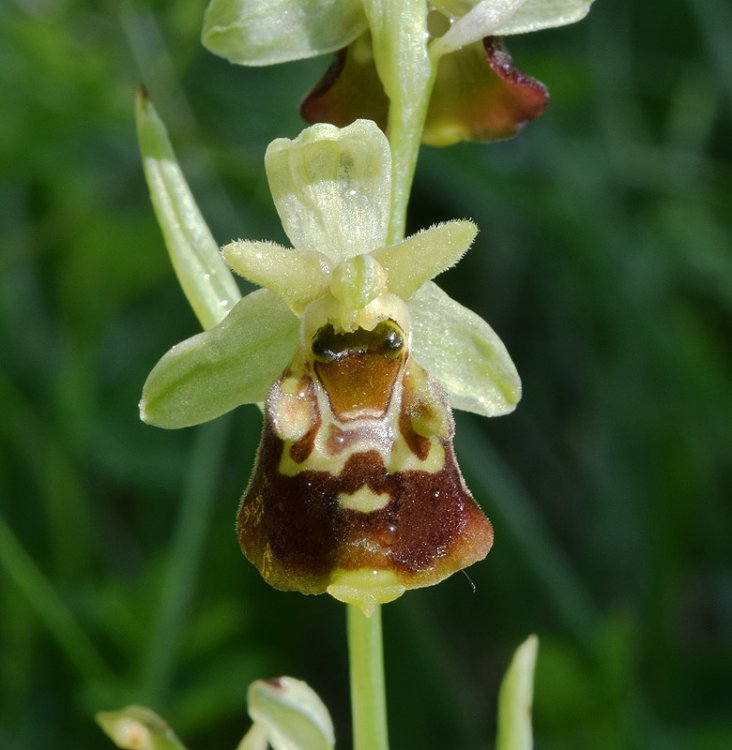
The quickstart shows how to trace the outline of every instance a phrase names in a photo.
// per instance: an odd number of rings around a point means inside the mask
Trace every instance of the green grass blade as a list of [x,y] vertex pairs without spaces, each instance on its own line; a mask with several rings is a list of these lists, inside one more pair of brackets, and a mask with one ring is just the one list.
[[65,654],[89,683],[100,681],[110,681],[111,672],[100,655],[51,584],[26,551],[7,524],[4,518],[0,514],[0,566],[5,568],[9,577],[26,597],[37,615],[61,647]]

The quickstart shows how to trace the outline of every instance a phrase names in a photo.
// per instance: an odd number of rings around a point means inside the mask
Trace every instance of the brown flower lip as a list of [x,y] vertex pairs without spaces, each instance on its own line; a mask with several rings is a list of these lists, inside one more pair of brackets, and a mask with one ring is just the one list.
[[[314,358],[297,358],[271,390],[266,405],[262,439],[252,479],[242,498],[237,525],[242,550],[274,588],[312,594],[325,592],[346,580],[357,598],[362,575],[381,575],[391,592],[431,585],[486,556],[492,544],[493,529],[464,484],[452,450],[453,424],[444,390],[404,350],[396,357],[359,347],[359,353],[333,360],[325,367],[343,368],[342,375],[322,374],[323,363]],[[364,376],[359,387],[352,387],[354,370]]]

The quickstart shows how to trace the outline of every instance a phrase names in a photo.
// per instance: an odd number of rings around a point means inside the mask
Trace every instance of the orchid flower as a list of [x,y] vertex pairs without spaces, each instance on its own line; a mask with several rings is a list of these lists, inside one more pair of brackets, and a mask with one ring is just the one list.
[[242,298],[218,325],[174,347],[156,365],[145,384],[140,409],[143,420],[166,428],[184,427],[212,419],[240,404],[265,402],[265,425],[257,465],[240,507],[238,530],[244,552],[274,587],[312,593],[328,592],[365,610],[400,595],[405,589],[432,584],[485,556],[492,542],[492,527],[464,486],[452,452],[453,423],[448,405],[491,417],[512,411],[520,396],[520,380],[505,348],[487,323],[444,293],[430,280],[460,259],[475,237],[477,227],[468,220],[446,221],[393,244],[386,243],[391,184],[391,161],[388,140],[372,121],[359,120],[343,130],[324,123],[308,128],[295,140],[279,139],[270,144],[264,161],[274,201],[292,248],[269,242],[237,241],[224,246],[222,256],[234,270],[263,288]]

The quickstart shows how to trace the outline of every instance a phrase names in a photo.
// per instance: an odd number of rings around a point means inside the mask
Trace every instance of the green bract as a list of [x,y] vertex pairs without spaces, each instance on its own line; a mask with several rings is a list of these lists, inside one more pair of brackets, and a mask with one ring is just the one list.
[[[410,20],[406,16],[418,10],[422,18],[426,15],[427,3],[423,0],[415,4],[412,0],[406,5],[414,6],[406,12],[394,3],[374,0],[212,0],[207,8],[202,36],[204,45],[211,51],[236,63],[248,65],[264,65],[306,58],[334,51],[346,46],[383,16],[399,11],[400,21],[389,25],[391,33],[398,34]],[[457,49],[487,36],[505,36],[569,24],[581,20],[588,12],[593,0],[431,0],[430,5],[452,21],[450,29],[433,43],[441,54]]]
[[280,677],[267,680],[258,680],[250,685],[248,691],[248,711],[254,723],[252,728],[240,745],[238,750],[263,750],[270,746],[275,750],[333,750],[335,743],[333,724],[327,709],[319,697],[305,682],[289,677]]
[[147,96],[145,89],[141,88],[137,95],[136,109],[137,130],[146,178],[150,189],[152,202],[168,248],[172,263],[188,301],[204,328],[209,328],[221,321],[241,296],[235,281],[218,253],[218,247],[201,215],[180,169],[164,126]]
[[505,348],[486,322],[439,290],[430,279],[457,262],[472,242],[477,230],[472,221],[460,220],[434,226],[393,245],[385,245],[391,190],[391,157],[387,139],[373,122],[360,119],[345,129],[323,124],[307,128],[296,140],[278,139],[266,150],[266,169],[275,204],[294,249],[265,242],[236,241],[223,248],[223,258],[240,274],[266,288],[244,297],[218,325],[172,348],[156,365],[145,384],[140,409],[143,420],[167,428],[185,427],[214,418],[242,403],[261,402],[299,345],[299,319],[313,301],[326,306],[331,322],[345,332],[361,325],[365,308],[386,293],[405,299],[412,321],[414,357],[445,385],[454,407],[491,417],[512,411],[520,397],[520,379]]
[[96,718],[97,722],[110,739],[122,750],[186,750],[183,745],[165,720],[149,708],[132,705],[118,711],[104,711],[97,713]]

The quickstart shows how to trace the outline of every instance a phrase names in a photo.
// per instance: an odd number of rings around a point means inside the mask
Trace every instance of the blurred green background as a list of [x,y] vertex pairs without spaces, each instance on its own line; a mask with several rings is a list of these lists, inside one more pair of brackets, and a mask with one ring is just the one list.
[[[525,397],[514,415],[491,421],[458,415],[457,450],[468,484],[496,526],[496,544],[488,559],[470,570],[476,593],[462,575],[389,605],[384,613],[390,722],[393,748],[491,748],[498,681],[515,647],[532,631],[541,636],[534,718],[539,748],[726,750],[732,746],[732,128],[732,7],[724,0],[599,0],[585,23],[509,40],[517,64],[547,84],[553,96],[546,114],[511,142],[423,151],[411,209],[411,230],[444,219],[471,216],[482,229],[475,248],[441,283],[453,296],[482,314],[500,333],[522,373]],[[134,90],[143,80],[167,125],[190,183],[218,241],[241,237],[284,240],[267,189],[261,160],[268,140],[300,132],[297,103],[328,65],[326,58],[264,69],[239,69],[207,53],[198,42],[204,2],[3,0],[0,14],[0,749],[111,748],[92,721],[93,711],[142,701],[166,716],[193,748],[233,748],[246,727],[245,689],[254,677],[291,674],[309,681],[332,709],[341,749],[350,745],[343,611],[332,600],[271,591],[240,554],[233,531],[235,509],[253,461],[261,423],[251,406],[201,428],[169,433],[140,424],[136,407],[144,377],[166,349],[199,329],[172,275],[139,165],[133,121]]]

